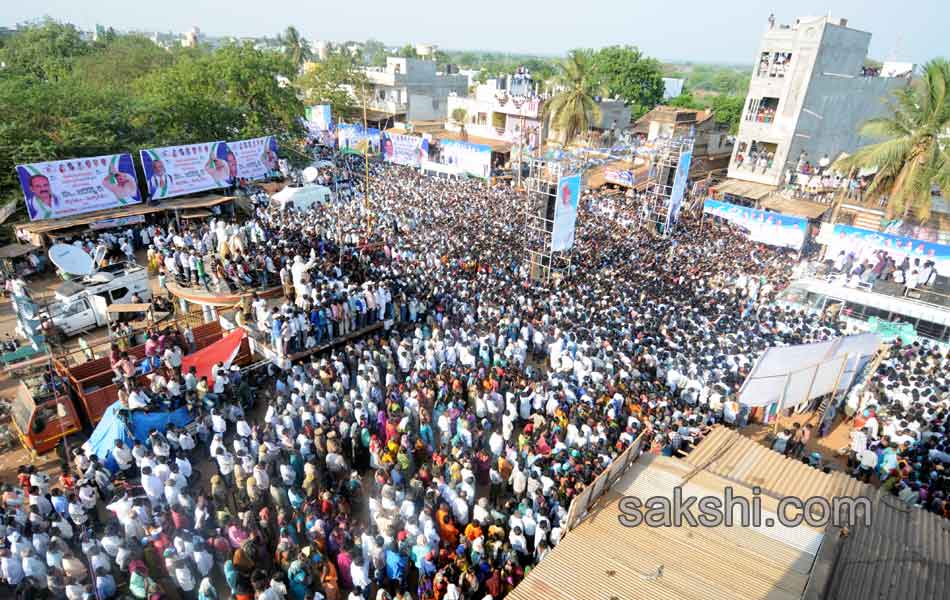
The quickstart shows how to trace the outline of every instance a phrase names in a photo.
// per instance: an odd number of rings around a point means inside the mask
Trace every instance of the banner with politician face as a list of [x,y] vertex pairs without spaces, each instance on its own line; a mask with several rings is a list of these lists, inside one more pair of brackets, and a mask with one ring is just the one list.
[[275,136],[267,136],[252,139],[233,141],[228,141],[228,147],[235,157],[237,165],[237,175],[238,179],[255,180],[265,179],[278,170],[277,143]]
[[230,150],[226,142],[210,142],[206,143],[146,149],[140,151],[143,169],[147,182],[149,198],[160,199],[231,186],[236,179],[238,170],[237,158]]
[[396,134],[392,134],[384,132],[382,135],[382,153],[385,161],[408,166],[419,167],[423,159],[427,157],[427,150],[423,150],[423,138],[419,136]]
[[571,249],[574,244],[577,214],[581,185],[580,174],[559,178],[557,192],[552,235],[552,251],[562,251]]
[[49,219],[76,215],[97,210],[113,208],[142,202],[131,155],[126,153],[85,158],[26,164],[16,167],[29,214],[31,220]]

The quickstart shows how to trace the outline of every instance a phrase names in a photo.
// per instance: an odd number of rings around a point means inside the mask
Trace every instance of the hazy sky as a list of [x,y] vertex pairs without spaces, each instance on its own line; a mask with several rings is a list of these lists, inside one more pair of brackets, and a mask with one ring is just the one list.
[[778,23],[793,23],[796,17],[828,14],[849,19],[850,26],[872,32],[871,55],[875,58],[923,62],[935,56],[950,56],[947,26],[950,22],[949,0],[809,0],[761,2],[732,0],[484,0],[461,3],[456,0],[372,0],[329,2],[322,0],[161,0],[143,3],[133,0],[3,0],[0,4],[0,25],[8,26],[47,15],[88,29],[97,23],[123,29],[140,29],[181,32],[195,25],[208,34],[248,36],[275,34],[291,23],[311,39],[341,40],[375,38],[387,43],[428,42],[452,49],[479,49],[560,54],[573,47],[596,47],[613,44],[632,44],[661,59],[751,63],[770,12],[775,11]]

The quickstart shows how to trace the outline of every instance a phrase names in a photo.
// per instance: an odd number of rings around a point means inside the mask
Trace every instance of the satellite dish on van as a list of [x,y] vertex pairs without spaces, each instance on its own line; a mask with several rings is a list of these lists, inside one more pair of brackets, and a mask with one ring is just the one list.
[[306,183],[312,183],[316,180],[319,175],[319,170],[311,165],[303,170],[302,174],[303,178]]
[[107,250],[105,246],[99,245],[95,249],[93,257],[93,269],[95,270],[102,262],[105,257]]
[[95,269],[95,264],[92,258],[84,251],[79,247],[69,244],[55,244],[48,250],[48,255],[52,263],[64,272],[68,274],[83,276],[91,274]]

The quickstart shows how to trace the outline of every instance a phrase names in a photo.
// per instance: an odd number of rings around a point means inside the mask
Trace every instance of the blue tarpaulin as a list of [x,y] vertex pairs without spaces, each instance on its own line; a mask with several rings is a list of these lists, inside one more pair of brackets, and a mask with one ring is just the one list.
[[156,430],[164,433],[170,423],[182,428],[193,420],[186,408],[183,407],[171,412],[152,412],[146,413],[139,411],[133,412],[127,422],[118,414],[122,407],[121,402],[116,402],[107,408],[100,421],[86,443],[87,448],[99,458],[113,472],[117,471],[117,466],[112,458],[111,453],[117,439],[122,440],[129,448],[135,439],[147,444],[149,432]]

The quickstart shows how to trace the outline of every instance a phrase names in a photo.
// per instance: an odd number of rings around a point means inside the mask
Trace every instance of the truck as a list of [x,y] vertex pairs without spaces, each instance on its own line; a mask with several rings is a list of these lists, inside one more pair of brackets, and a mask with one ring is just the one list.
[[152,296],[147,270],[143,267],[133,263],[113,263],[90,275],[66,281],[55,289],[55,301],[40,313],[40,319],[46,321],[45,327],[60,335],[71,336],[87,330],[107,325],[109,318],[107,308],[114,303],[131,303],[134,295],[138,295],[140,301],[147,302]]
[[[22,376],[11,407],[13,426],[23,446],[35,454],[41,454],[58,447],[62,438],[85,430],[90,433],[110,406],[118,400],[118,391],[108,355],[72,363],[64,357],[56,357],[35,368],[33,375]],[[226,333],[218,320],[193,327],[196,351],[203,349],[221,339]],[[250,364],[252,357],[248,343],[245,339],[232,364],[243,366]],[[138,361],[145,356],[144,344],[129,348],[128,353]],[[143,374],[138,380],[147,383],[147,379]]]

